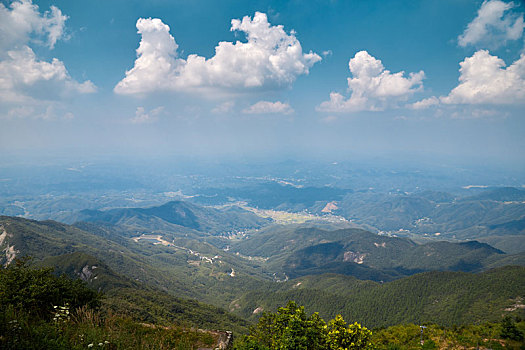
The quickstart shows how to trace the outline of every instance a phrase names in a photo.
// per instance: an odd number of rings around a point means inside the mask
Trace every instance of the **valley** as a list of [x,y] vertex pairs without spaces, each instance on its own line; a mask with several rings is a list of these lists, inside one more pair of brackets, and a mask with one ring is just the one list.
[[35,267],[53,267],[56,273],[83,279],[90,287],[105,293],[104,307],[112,312],[132,314],[134,318],[155,324],[172,324],[230,330],[242,334],[263,315],[293,300],[326,319],[340,315],[374,329],[412,323],[432,323],[447,326],[499,321],[503,315],[525,317],[521,302],[525,297],[525,226],[525,190],[513,187],[460,188],[452,192],[428,190],[403,191],[353,190],[327,186],[291,185],[292,181],[245,178],[231,188],[224,179],[223,187],[194,186],[183,190],[164,188],[158,192],[145,188],[99,196],[96,190],[84,194],[64,189],[47,195],[28,196],[23,202],[4,191],[2,213],[9,213],[17,206],[24,209],[16,216],[0,216],[0,264],[10,266],[16,259],[31,256]]

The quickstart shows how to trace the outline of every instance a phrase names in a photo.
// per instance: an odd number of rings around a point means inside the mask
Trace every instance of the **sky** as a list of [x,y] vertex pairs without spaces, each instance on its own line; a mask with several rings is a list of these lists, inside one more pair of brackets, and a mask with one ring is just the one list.
[[395,0],[229,1],[173,0],[1,1],[0,6],[0,152],[4,155],[152,155],[255,156],[328,157],[377,156],[422,159],[453,159],[458,161],[525,166],[525,2],[493,0]]

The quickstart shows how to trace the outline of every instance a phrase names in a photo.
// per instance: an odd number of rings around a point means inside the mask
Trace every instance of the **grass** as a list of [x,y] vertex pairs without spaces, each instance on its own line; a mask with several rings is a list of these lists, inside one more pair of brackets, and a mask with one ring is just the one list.
[[81,308],[73,311],[70,318],[65,318],[58,321],[47,321],[33,318],[24,313],[8,308],[0,316],[0,348],[5,349],[160,349],[196,349],[202,347],[211,347],[217,342],[219,334],[215,332],[181,327],[176,325],[163,327],[137,322],[128,317],[109,313],[105,314],[101,312],[86,308]]

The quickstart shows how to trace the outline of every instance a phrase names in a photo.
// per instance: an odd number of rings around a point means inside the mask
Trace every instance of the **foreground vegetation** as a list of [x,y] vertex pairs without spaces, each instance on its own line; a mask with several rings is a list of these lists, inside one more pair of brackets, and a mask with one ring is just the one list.
[[87,349],[91,348],[106,349],[192,349],[200,347],[209,347],[216,343],[219,333],[173,325],[168,327],[142,323],[128,315],[114,314],[106,305],[101,294],[92,290],[82,280],[73,280],[65,276],[55,276],[49,268],[34,269],[29,267],[27,260],[19,260],[8,267],[0,269],[0,349]]
[[524,337],[525,331],[525,324],[524,320],[507,317],[498,323],[469,324],[471,325],[445,327],[433,324],[427,324],[422,327],[420,325],[408,324],[392,326],[385,329],[374,330],[372,341],[376,349],[381,350],[441,349],[512,349],[521,350],[525,349]]
[[298,305],[291,300],[285,307],[280,307],[276,313],[264,313],[257,324],[251,329],[250,334],[236,342],[235,349],[240,350],[266,350],[273,349],[306,350],[372,349],[372,344],[370,340],[372,332],[357,323],[348,325],[340,315],[327,323],[316,313],[309,316],[304,312],[304,307]]
[[[183,349],[214,348],[223,332],[199,330],[196,324],[170,321],[168,312],[165,318],[149,318],[161,312],[143,313],[141,308],[152,307],[146,302],[137,304],[137,297],[123,301],[129,308],[127,313],[115,308],[114,299],[121,299],[115,295],[105,295],[90,288],[84,281],[70,279],[64,275],[56,276],[50,268],[30,268],[28,260],[17,260],[12,264],[0,270],[0,349]],[[356,322],[347,324],[340,315],[326,323],[318,313],[307,314],[304,307],[290,301],[285,307],[278,308],[276,312],[265,312],[246,334],[242,330],[236,333],[234,348],[238,350],[301,349],[323,350],[362,349],[406,350],[417,349],[524,349],[525,321],[518,317],[504,317],[498,322],[444,327],[433,324],[418,325],[414,324],[401,324],[371,331]],[[198,313],[187,316],[196,320],[205,319],[205,310],[200,310],[201,305],[194,304]],[[155,296],[146,291],[139,296],[147,299]],[[166,299],[166,304],[157,305],[158,309],[169,308],[170,304]],[[211,313],[217,309],[209,309],[209,318],[217,317]],[[178,318],[183,319],[183,313]]]
[[[51,221],[39,221],[10,217],[0,217],[0,232],[7,232],[1,249],[13,246],[19,256],[32,255],[40,266],[49,266],[74,278],[85,272],[84,278],[91,288],[105,292],[105,304],[111,304],[113,312],[119,314],[125,312],[151,323],[192,323],[208,329],[227,329],[239,334],[247,331],[248,325],[245,321],[256,322],[260,314],[253,314],[255,309],[274,310],[292,300],[304,306],[307,313],[319,312],[320,316],[328,320],[340,313],[344,318],[375,328],[407,323],[433,323],[449,326],[487,321],[498,322],[502,313],[525,318],[524,309],[518,308],[508,311],[525,299],[525,267],[502,267],[477,273],[463,273],[459,271],[435,271],[405,276],[430,267],[444,270],[480,266],[484,269],[486,260],[506,256],[487,246],[474,242],[466,244],[439,243],[420,246],[406,239],[380,236],[360,230],[324,230],[316,228],[271,227],[258,231],[252,238],[233,243],[228,252],[218,236],[209,236],[193,239],[182,232],[165,233],[154,228],[144,231],[135,226],[85,223],[78,223],[73,226]],[[142,236],[142,232],[159,232],[165,245],[156,240],[132,239]],[[155,221],[154,217],[136,217],[146,226],[149,219]],[[362,264],[352,261],[366,255]],[[308,274],[294,278],[299,272]],[[260,256],[271,257],[267,261]]]
[[276,313],[264,313],[256,325],[252,327],[249,334],[238,339],[235,344],[235,350],[259,350],[280,349],[293,350],[297,349],[340,350],[346,349],[358,350],[371,349],[384,350],[441,349],[525,349],[524,337],[525,333],[525,322],[519,318],[515,319],[507,316],[498,323],[444,327],[433,324],[418,325],[412,324],[397,325],[371,331],[356,322],[348,325],[340,315],[327,323],[316,313],[309,316],[305,313],[304,308],[291,301],[284,307],[280,307]]

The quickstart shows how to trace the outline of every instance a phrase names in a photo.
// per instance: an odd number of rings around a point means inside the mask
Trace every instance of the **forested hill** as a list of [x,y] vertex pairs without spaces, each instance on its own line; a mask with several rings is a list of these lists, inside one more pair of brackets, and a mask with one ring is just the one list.
[[258,228],[269,223],[269,219],[265,219],[241,208],[233,206],[219,209],[201,206],[185,201],[171,201],[162,205],[145,208],[119,208],[107,210],[82,210],[75,213],[60,218],[62,222],[71,223],[79,221],[109,223],[107,224],[134,226],[149,229],[162,224],[166,226],[171,225],[171,230],[176,230],[177,227],[189,229],[210,234],[215,234],[233,230],[241,230],[249,228]]
[[317,227],[299,227],[291,225],[287,226],[263,228],[249,238],[232,243],[232,249],[245,255],[267,257],[270,268],[283,273],[290,278],[315,274],[336,273],[348,275],[367,280],[388,281],[426,271],[452,271],[479,272],[494,267],[508,265],[525,265],[525,254],[510,255],[487,244],[475,241],[461,242],[432,241],[424,244],[418,244],[407,238],[379,235],[360,229],[323,230]]
[[[198,240],[171,236],[167,233],[145,235],[107,224],[85,224],[78,227],[51,221],[39,221],[10,217],[0,217],[0,247],[3,251],[2,264],[12,263],[15,256],[33,255],[37,263],[56,267],[57,271],[84,278],[94,288],[105,291],[115,310],[128,310],[144,319],[171,320],[186,318],[194,323],[206,324],[207,313],[219,317],[210,324],[223,324],[229,327],[246,327],[242,319],[255,320],[262,310],[272,310],[292,299],[305,306],[311,312],[319,311],[328,320],[340,312],[345,319],[359,321],[371,328],[409,322],[434,322],[445,325],[499,320],[502,314],[525,316],[523,305],[525,298],[525,267],[511,266],[488,270],[491,265],[519,263],[520,257],[508,255],[486,244],[475,242],[458,243],[440,242],[419,245],[408,239],[382,236],[358,229],[325,231],[314,228],[306,228],[271,231],[259,230],[253,237],[241,240],[243,248],[271,252],[270,260],[232,253],[235,246],[228,251]],[[418,273],[417,269],[452,270],[457,268],[480,272],[434,271]],[[335,272],[349,272],[361,278],[340,274],[325,274],[331,266]],[[278,265],[287,268],[284,278],[281,271],[274,270]],[[220,306],[238,317],[221,311]]]
[[473,323],[489,321],[499,321],[503,315],[519,315],[525,318],[525,267],[509,266],[475,274],[459,272],[427,272],[386,283],[359,280],[353,277],[331,274],[301,277],[284,283],[272,289],[255,291],[245,295],[234,304],[241,307],[239,311],[244,317],[255,318],[259,312],[273,309],[289,300],[294,300],[303,305],[311,312],[319,311],[322,317],[331,318],[340,313],[347,319],[355,320],[369,327],[374,328],[406,323],[420,323],[429,322],[447,325]]

